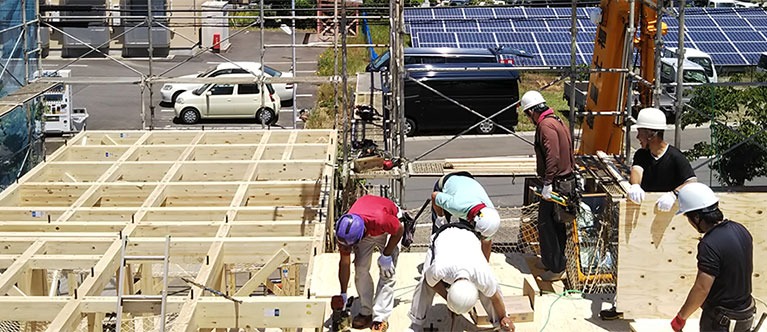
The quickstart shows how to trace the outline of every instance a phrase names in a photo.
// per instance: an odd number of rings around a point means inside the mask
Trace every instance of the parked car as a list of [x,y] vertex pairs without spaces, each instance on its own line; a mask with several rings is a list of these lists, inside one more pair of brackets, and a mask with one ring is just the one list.
[[[692,48],[685,48],[685,60],[693,62],[701,66],[705,71],[708,77],[709,81],[714,83],[718,82],[718,76],[716,71],[711,57],[708,53]],[[666,47],[662,55],[663,58],[677,58],[677,52],[676,54],[678,48],[674,47]]]
[[[480,122],[481,118],[417,83],[413,80],[421,82],[460,103],[485,116],[489,116],[516,102],[519,97],[518,85],[519,75],[516,71],[470,71],[439,71],[410,72],[411,79],[405,80],[405,134],[409,136],[425,132],[458,133]],[[510,129],[517,125],[517,111],[514,107],[493,118],[499,124]],[[437,64],[433,65],[415,64],[405,68],[463,68],[465,64]],[[498,130],[493,122],[485,121],[475,129],[477,133],[490,134]],[[510,67],[509,65],[496,63],[476,64],[484,68],[497,67]]]
[[[196,74],[180,76],[183,78],[190,78],[197,77],[201,78],[216,77],[223,75],[234,74],[242,74],[261,75],[261,64],[257,62],[225,62],[209,68],[203,72]],[[195,83],[165,83],[161,89],[161,106],[173,106],[177,97],[186,91],[191,91],[197,89],[203,85]],[[292,106],[293,102],[293,90],[297,86],[292,83],[280,83],[272,85],[278,95],[279,95],[285,106]],[[265,65],[263,68],[266,75],[272,77],[293,77],[293,74],[289,72],[284,73]]]
[[[224,84],[219,83],[215,84],[206,84],[194,90],[184,92],[177,97],[174,107],[175,117],[182,123],[191,124],[198,123],[201,119],[214,118],[252,118],[263,124],[270,125],[278,122],[280,105],[280,98],[271,84],[258,84],[252,83]],[[241,78],[253,77],[248,74],[229,74],[224,77]]]
[[[532,57],[523,50],[502,47],[500,48],[433,48],[426,47],[422,48],[405,48],[404,53],[404,65],[421,64],[467,63],[497,63],[502,62],[501,56],[505,55],[525,57]],[[365,69],[369,72],[387,71],[389,67],[390,53],[387,51],[369,64]]]

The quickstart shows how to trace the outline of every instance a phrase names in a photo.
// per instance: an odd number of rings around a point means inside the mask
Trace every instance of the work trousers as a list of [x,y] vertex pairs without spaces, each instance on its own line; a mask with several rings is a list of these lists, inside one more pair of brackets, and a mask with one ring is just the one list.
[[538,221],[539,243],[542,263],[551,271],[558,274],[566,269],[566,258],[564,253],[566,245],[566,232],[565,225],[557,220],[555,209],[555,203],[550,201],[542,200],[541,199],[538,212]]
[[736,321],[726,322],[723,326],[720,321],[716,319],[717,315],[711,311],[704,310],[700,319],[700,332],[750,332],[752,327],[754,318],[753,315],[748,319]]
[[[422,326],[425,321],[426,317],[431,306],[436,292],[426,281],[422,273],[420,282],[417,285],[414,292],[411,308],[408,315],[413,323]],[[488,314],[488,319],[494,326],[498,327],[500,323],[500,319],[496,313],[490,298],[481,293],[479,295],[479,299],[485,310]],[[426,258],[424,262],[422,271],[426,271],[432,263],[432,248],[428,248],[426,255]],[[496,290],[500,293],[500,287]]]
[[[373,321],[381,322],[386,321],[392,312],[394,304],[394,294],[395,278],[396,274],[389,278],[380,273],[378,283],[375,292],[373,290],[373,281],[370,270],[373,253],[375,248],[377,247],[382,254],[387,242],[388,233],[376,236],[366,236],[354,246],[355,283],[361,305],[360,314],[365,315],[373,315]],[[391,254],[395,267],[397,263],[399,250],[399,244]]]

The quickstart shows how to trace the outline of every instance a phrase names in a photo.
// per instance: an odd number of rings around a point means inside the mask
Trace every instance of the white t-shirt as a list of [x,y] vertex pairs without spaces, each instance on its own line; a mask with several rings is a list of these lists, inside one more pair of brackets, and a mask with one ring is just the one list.
[[440,280],[452,285],[458,278],[466,278],[474,283],[479,291],[489,298],[496,293],[498,285],[490,266],[482,252],[480,241],[472,232],[457,228],[448,228],[438,235],[434,244],[434,259],[432,263],[424,272],[424,277],[427,283],[433,288]]

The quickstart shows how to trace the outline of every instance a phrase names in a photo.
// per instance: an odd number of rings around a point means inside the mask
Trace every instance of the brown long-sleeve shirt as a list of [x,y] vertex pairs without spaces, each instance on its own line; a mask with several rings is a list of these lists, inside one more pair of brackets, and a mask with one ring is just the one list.
[[559,118],[552,114],[544,117],[537,125],[535,140],[536,166],[538,176],[542,178],[545,184],[552,184],[555,178],[563,177],[572,173],[574,169],[573,143],[568,129]]

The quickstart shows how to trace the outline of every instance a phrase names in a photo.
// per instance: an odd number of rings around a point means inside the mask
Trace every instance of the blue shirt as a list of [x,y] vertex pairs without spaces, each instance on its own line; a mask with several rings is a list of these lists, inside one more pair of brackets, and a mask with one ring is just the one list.
[[483,203],[489,207],[494,208],[494,206],[481,184],[469,177],[463,176],[450,176],[443,186],[442,191],[438,193],[435,199],[435,204],[444,209],[452,215],[462,219],[466,219],[469,212],[476,205]]

